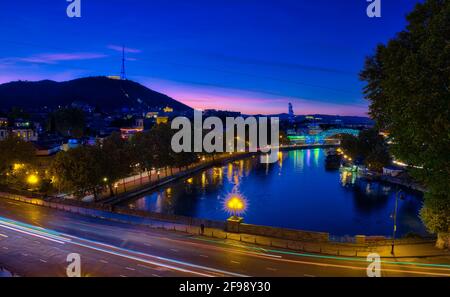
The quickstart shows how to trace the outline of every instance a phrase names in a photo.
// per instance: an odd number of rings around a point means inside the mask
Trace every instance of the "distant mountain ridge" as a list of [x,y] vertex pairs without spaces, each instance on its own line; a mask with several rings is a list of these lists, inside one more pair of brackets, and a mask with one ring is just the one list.
[[39,108],[45,106],[50,108],[60,106],[66,106],[76,102],[82,102],[93,107],[98,107],[104,111],[110,111],[125,108],[134,108],[151,109],[162,108],[169,106],[176,111],[190,111],[190,107],[166,95],[159,93],[133,81],[112,79],[107,77],[88,77],[62,82],[57,82],[49,80],[35,81],[18,81],[0,84],[0,109],[7,109],[12,107],[27,108]]
[[[374,120],[368,117],[362,116],[342,116],[338,115],[316,114],[309,114],[307,115],[296,115],[295,118],[303,120],[306,119],[306,116],[311,116],[315,118],[319,118],[322,119],[317,121],[321,122],[322,121],[326,123],[334,123],[336,120],[341,121],[346,124],[358,124],[371,125],[375,124]],[[289,114],[285,113],[279,113],[281,114],[261,115],[256,115],[259,116],[267,116],[278,117],[282,120],[286,120],[289,118]]]

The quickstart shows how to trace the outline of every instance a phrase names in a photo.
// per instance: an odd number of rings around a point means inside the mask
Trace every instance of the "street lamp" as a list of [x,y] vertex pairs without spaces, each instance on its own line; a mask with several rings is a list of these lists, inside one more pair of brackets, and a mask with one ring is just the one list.
[[36,185],[39,181],[39,179],[37,175],[33,174],[29,175],[27,178],[27,182],[31,185]]
[[227,219],[227,230],[230,232],[239,232],[239,227],[243,220],[244,219],[238,215],[242,215],[246,211],[248,203],[247,203],[246,199],[235,193],[229,196],[224,202],[224,209],[233,216]]
[[247,207],[247,203],[245,198],[238,196],[240,195],[233,194],[226,199],[224,203],[225,210],[231,214],[233,218],[238,218],[238,216],[243,214],[246,211]]
[[395,206],[393,216],[393,233],[391,249],[391,254],[394,255],[395,239],[397,227],[397,215],[398,205],[398,201],[399,195],[401,199],[403,196],[402,190],[397,190],[395,197]]

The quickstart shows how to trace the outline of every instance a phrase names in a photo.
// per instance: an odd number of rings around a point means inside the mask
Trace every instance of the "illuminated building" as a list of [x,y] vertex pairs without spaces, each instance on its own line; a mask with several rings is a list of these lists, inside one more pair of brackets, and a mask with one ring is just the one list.
[[38,136],[37,132],[32,129],[28,129],[24,128],[26,129],[13,129],[12,132],[14,134],[21,138],[25,141],[36,141],[38,140]]
[[28,121],[24,121],[19,119],[15,122],[13,127],[11,128],[8,127],[8,119],[4,118],[0,118],[0,140],[3,140],[11,133],[16,136],[23,139],[25,141],[38,141],[38,134],[36,130],[36,124],[32,123]]
[[288,106],[288,118],[290,123],[294,123],[295,119],[295,117],[292,103],[289,103]]
[[147,118],[157,118],[157,117],[159,113],[157,112],[147,112],[145,116]]
[[5,128],[0,128],[0,141],[5,139],[6,138],[8,134],[8,130]]
[[168,106],[167,106],[162,110],[166,113],[170,113],[173,112],[173,108],[172,108]]
[[169,120],[169,118],[167,117],[161,116],[163,117],[158,116],[156,120],[156,122],[158,125],[161,124],[167,124]]
[[135,125],[132,127],[128,127],[120,128],[121,133],[121,137],[124,139],[128,139],[137,133],[145,131],[144,130],[144,120],[141,118],[139,118],[135,120]]
[[111,75],[109,76],[106,77],[113,80],[119,80],[122,78],[120,76],[114,75]]
[[134,135],[135,134],[143,131],[143,129],[141,128],[120,128],[121,133],[121,137],[124,139],[128,139]]
[[8,119],[6,118],[0,118],[0,127],[7,127],[8,125]]

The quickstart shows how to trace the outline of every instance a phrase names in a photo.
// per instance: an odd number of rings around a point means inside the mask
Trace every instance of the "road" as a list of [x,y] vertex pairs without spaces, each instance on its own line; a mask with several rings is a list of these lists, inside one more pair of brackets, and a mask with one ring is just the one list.
[[[233,277],[250,276],[299,276],[303,277],[326,276],[367,276],[366,272],[367,262],[362,258],[346,258],[294,252],[280,249],[266,248],[234,242],[154,229],[83,216],[10,200],[0,199],[0,266],[5,268],[21,276],[66,276],[67,256],[74,252],[81,256],[81,276],[114,276],[131,277],[146,276],[151,277],[180,276],[199,277],[229,276]],[[450,276],[450,262],[448,258],[433,259],[395,259],[382,263],[382,276]]]

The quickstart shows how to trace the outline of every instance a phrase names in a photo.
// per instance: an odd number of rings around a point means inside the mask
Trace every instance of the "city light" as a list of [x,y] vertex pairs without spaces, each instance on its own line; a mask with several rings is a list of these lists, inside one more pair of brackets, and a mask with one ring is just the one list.
[[39,179],[37,175],[33,174],[32,174],[28,176],[27,179],[27,183],[31,185],[36,185],[39,181]]
[[225,198],[224,206],[225,210],[233,216],[238,216],[244,214],[247,209],[248,204],[245,198],[235,193],[235,194],[230,195],[226,200]]
[[17,163],[13,165],[13,170],[16,171],[23,169],[25,166],[26,165],[22,164]]

